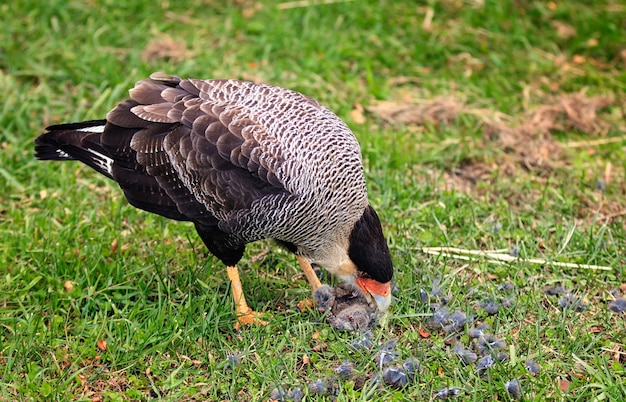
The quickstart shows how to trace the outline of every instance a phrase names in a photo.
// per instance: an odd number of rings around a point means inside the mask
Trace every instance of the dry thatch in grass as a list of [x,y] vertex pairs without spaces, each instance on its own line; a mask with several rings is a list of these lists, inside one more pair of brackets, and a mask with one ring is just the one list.
[[187,48],[186,41],[175,39],[168,35],[159,33],[149,42],[141,54],[142,61],[149,62],[163,59],[175,62],[181,62],[188,58],[192,57],[196,54]]
[[612,101],[609,97],[588,97],[583,92],[557,96],[528,113],[516,124],[515,119],[500,112],[467,107],[465,101],[451,97],[440,97],[430,100],[413,100],[407,102],[375,101],[365,109],[388,124],[397,125],[415,125],[448,123],[462,114],[470,114],[482,119],[487,144],[478,144],[494,146],[510,156],[512,160],[503,160],[503,165],[509,165],[506,171],[514,173],[511,161],[529,170],[537,168],[552,168],[554,163],[562,161],[565,157],[563,145],[552,137],[552,131],[577,130],[586,133],[596,135],[607,131],[608,125],[599,118],[597,111],[611,105]]
[[418,103],[414,104],[393,102],[389,101],[375,101],[365,109],[375,115],[389,124],[411,125],[414,124],[420,125],[428,123],[433,124],[441,122],[450,122],[463,112],[464,102],[454,98],[448,97],[440,97],[432,100],[417,101]]
[[598,117],[597,111],[610,105],[613,101],[607,97],[588,97],[583,93],[558,95],[548,103],[541,105],[531,112],[517,125],[487,120],[484,121],[486,137],[506,153],[513,155],[520,164],[529,170],[539,167],[551,167],[555,161],[561,161],[564,156],[563,145],[552,138],[551,131],[577,130],[589,134],[597,135],[607,130],[608,125]]
[[[501,150],[499,154],[489,153],[491,160],[479,158],[463,161],[459,164],[444,171],[426,169],[425,179],[443,190],[467,193],[480,198],[489,197],[487,186],[475,186],[479,183],[489,184],[505,176],[516,176],[522,170],[533,172],[534,180],[544,181],[555,168],[566,167],[569,162],[569,152],[570,148],[591,147],[607,143],[623,141],[624,137],[594,138],[589,140],[563,143],[555,139],[552,134],[556,131],[577,131],[593,136],[604,135],[611,127],[597,113],[613,103],[612,99],[605,96],[590,97],[582,92],[565,94],[548,98],[544,103],[519,117],[509,116],[497,111],[469,107],[466,102],[452,97],[416,101],[412,94],[404,94],[399,102],[377,101],[364,109],[389,125],[415,125],[447,123],[463,114],[477,117],[483,124],[484,138],[475,140],[474,146],[478,148],[490,147]],[[579,217],[594,217],[608,222],[622,218],[626,213],[621,205],[607,200],[599,193],[585,196],[586,200],[580,206]],[[540,192],[536,193],[531,190],[523,193],[512,192],[507,201],[522,208],[541,196]],[[622,168],[611,169],[610,162],[603,178],[604,184],[624,180]],[[358,106],[351,115],[359,123],[366,122],[362,107]]]

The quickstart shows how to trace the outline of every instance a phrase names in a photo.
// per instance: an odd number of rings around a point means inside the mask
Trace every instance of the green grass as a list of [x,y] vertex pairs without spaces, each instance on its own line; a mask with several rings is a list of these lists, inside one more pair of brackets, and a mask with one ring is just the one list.
[[[501,2],[447,1],[430,3],[359,1],[281,9],[272,1],[49,1],[17,0],[0,6],[0,400],[267,400],[273,388],[301,388],[309,400],[319,398],[307,391],[309,382],[334,376],[333,370],[346,359],[354,364],[354,377],[337,380],[339,400],[431,400],[440,387],[458,386],[461,400],[510,400],[503,383],[518,378],[524,400],[621,400],[626,398],[626,328],[624,316],[609,311],[610,291],[626,283],[625,140],[569,148],[568,143],[623,136],[626,86],[626,8],[618,2]],[[354,352],[348,345],[361,334],[334,331],[316,311],[297,312],[297,303],[310,293],[293,257],[265,242],[249,246],[240,266],[250,305],[271,315],[269,326],[233,331],[234,316],[225,267],[207,252],[190,225],[172,222],[131,208],[113,183],[76,163],[42,163],[33,159],[33,140],[47,124],[100,118],[126,95],[133,83],[154,71],[166,71],[187,77],[255,79],[297,90],[318,99],[350,124],[362,146],[371,202],[381,214],[396,268],[397,298],[387,324],[374,330],[375,344],[397,338],[398,363],[413,355],[421,361],[419,375],[404,389],[375,385],[377,348]],[[610,96],[612,103],[596,113],[604,123],[602,133],[585,132],[564,124],[548,133],[565,152],[551,155],[546,165],[524,166],[518,149],[505,149],[486,135],[487,118],[505,112],[509,125],[519,124],[531,112],[563,95]],[[489,332],[505,341],[510,360],[497,364],[483,377],[451,353],[455,337],[428,325],[432,311],[420,299],[420,288],[428,292],[438,277],[450,311],[461,310],[492,327]],[[368,112],[362,125],[353,121],[355,104],[370,106],[377,100],[434,99],[441,96],[465,100],[465,110],[450,119],[417,126],[390,125]],[[440,245],[472,249],[519,249],[520,261],[498,266],[485,260],[465,261],[426,254],[421,249]],[[191,55],[147,58],[141,52],[163,33],[184,44]],[[561,285],[581,298],[587,307],[583,312],[559,307],[558,298],[545,295],[546,286]],[[506,296],[497,286],[513,282],[514,305],[488,317],[479,303]],[[609,271],[558,267],[553,261],[608,266]],[[523,366],[529,356],[542,367],[534,377]],[[459,331],[458,341],[468,346],[468,331]],[[572,34],[558,32],[558,23],[570,26]],[[545,258],[542,266],[523,261],[529,258]],[[228,363],[231,355],[239,356],[239,364]],[[425,17],[432,6],[432,21]]]

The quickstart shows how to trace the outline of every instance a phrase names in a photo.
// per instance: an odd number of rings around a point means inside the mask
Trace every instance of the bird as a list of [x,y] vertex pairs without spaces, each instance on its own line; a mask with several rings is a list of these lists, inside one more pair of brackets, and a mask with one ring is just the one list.
[[260,83],[230,79],[193,79],[157,72],[138,82],[129,91],[130,97],[118,104],[102,119],[48,126],[35,140],[35,158],[42,160],[78,160],[117,183],[132,206],[174,220],[191,222],[208,250],[226,266],[237,317],[236,326],[268,323],[247,305],[237,266],[248,243],[268,238],[295,255],[314,292],[322,285],[310,263],[320,265],[343,281],[360,290],[369,303],[380,312],[385,312],[391,304],[391,285],[394,268],[379,216],[369,202],[360,147],[355,135],[338,116],[312,98],[292,90]]

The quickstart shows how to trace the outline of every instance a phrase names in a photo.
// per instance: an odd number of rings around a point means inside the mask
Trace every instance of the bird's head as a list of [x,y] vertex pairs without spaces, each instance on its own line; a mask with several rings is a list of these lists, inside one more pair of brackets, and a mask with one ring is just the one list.
[[356,223],[350,235],[348,254],[350,261],[353,265],[351,275],[354,282],[371,304],[376,306],[380,312],[386,311],[391,303],[391,281],[393,277],[393,267],[389,250],[387,243],[383,235],[381,223],[374,209],[368,205],[360,219]]

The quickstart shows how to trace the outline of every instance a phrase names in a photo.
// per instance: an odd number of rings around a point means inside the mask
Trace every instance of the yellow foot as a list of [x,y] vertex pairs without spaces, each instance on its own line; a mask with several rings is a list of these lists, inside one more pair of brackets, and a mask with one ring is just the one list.
[[263,314],[256,312],[249,308],[248,308],[246,312],[238,312],[237,322],[234,326],[235,330],[240,330],[242,326],[253,325],[264,326],[268,324],[268,322],[261,319]]

